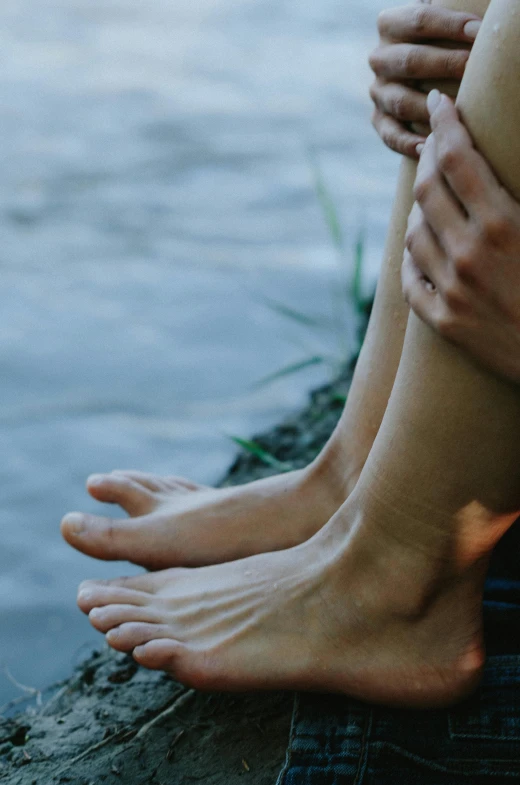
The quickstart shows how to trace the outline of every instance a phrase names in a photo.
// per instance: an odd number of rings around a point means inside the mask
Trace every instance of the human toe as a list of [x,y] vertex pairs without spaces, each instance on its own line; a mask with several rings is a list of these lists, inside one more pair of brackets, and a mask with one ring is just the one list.
[[77,512],[71,512],[64,516],[61,522],[61,533],[68,544],[86,555],[103,560],[134,560],[136,549],[142,541],[141,528],[138,524],[138,520],[116,519]]
[[89,613],[89,620],[93,626],[102,633],[106,633],[111,629],[127,622],[136,622],[161,623],[160,615],[153,608],[144,605],[120,604],[111,604],[103,606],[95,606]]
[[157,505],[157,501],[151,489],[136,481],[133,477],[126,473],[113,472],[112,474],[95,474],[90,476],[87,481],[87,491],[98,501],[120,505],[132,517],[144,515],[154,510]]
[[111,647],[120,651],[131,651],[136,647],[156,639],[171,637],[171,629],[166,625],[135,621],[133,622],[126,622],[109,630],[106,635],[107,642]]
[[194,664],[193,652],[189,652],[185,644],[170,637],[161,638],[157,637],[135,647],[131,654],[137,663],[148,669],[165,671],[182,683],[203,688],[203,679],[197,680],[196,676],[190,670],[189,664]]
[[195,651],[183,642],[174,639],[170,636],[164,637],[158,637],[134,648],[132,655],[137,663],[148,669],[164,671],[181,683],[189,687],[204,691],[216,691],[222,689],[227,679],[222,677],[221,668],[215,667],[207,653],[203,651]]
[[80,586],[78,591],[77,602],[78,606],[84,613],[89,614],[93,608],[119,604],[142,606],[149,604],[150,597],[147,593],[118,586],[109,586],[101,584],[91,583],[85,583]]
[[186,491],[209,490],[209,486],[199,484],[180,476],[160,476],[136,470],[117,470],[111,473],[114,475],[123,475],[129,478],[155,494],[169,494],[173,491]]

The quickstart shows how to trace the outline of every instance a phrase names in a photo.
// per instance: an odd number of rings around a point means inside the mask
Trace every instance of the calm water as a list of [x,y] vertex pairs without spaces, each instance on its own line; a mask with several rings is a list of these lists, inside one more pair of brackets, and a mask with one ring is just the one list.
[[[0,481],[0,661],[18,681],[38,688],[65,675],[90,645],[101,641],[74,606],[75,588],[81,578],[129,573],[128,566],[97,564],[65,547],[58,534],[59,519],[68,509],[96,509],[84,492],[84,480],[90,472],[130,467],[189,476],[208,483],[217,479],[235,452],[225,434],[247,435],[272,423],[304,400],[306,390],[327,375],[319,369],[257,390],[253,383],[266,374],[318,351],[337,353],[340,341],[333,333],[316,334],[276,316],[261,300],[267,295],[314,314],[335,314],[345,284],[315,194],[308,150],[314,150],[339,211],[349,247],[362,226],[367,234],[367,260],[372,280],[381,251],[398,161],[379,145],[369,125],[367,54],[375,40],[375,20],[383,0],[154,0],[3,0],[0,9],[0,209],[2,286],[0,290]],[[0,671],[0,703],[20,693]]]

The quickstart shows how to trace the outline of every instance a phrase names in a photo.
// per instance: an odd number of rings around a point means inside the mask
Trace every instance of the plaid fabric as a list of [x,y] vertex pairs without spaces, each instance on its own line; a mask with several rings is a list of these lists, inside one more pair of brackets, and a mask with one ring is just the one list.
[[297,696],[286,764],[277,785],[502,785],[520,783],[520,581],[514,579],[520,574],[520,524],[516,524],[495,552],[486,587],[484,614],[488,660],[484,679],[478,692],[467,701],[450,709],[425,711],[399,710],[373,706],[337,696],[303,694]]

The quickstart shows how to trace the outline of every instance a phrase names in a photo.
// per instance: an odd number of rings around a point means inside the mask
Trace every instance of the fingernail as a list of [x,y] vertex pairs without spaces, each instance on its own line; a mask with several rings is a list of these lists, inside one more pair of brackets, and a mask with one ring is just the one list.
[[478,20],[472,20],[467,23],[464,27],[464,32],[467,38],[472,39],[470,40],[475,40],[479,31],[481,27],[482,22]]
[[441,100],[441,94],[439,90],[435,89],[429,93],[427,100],[427,106],[431,116],[435,111],[439,105]]
[[81,534],[84,530],[84,516],[80,513],[69,513],[64,517],[63,521],[67,526],[70,532],[74,534]]
[[99,474],[94,474],[90,476],[89,475],[87,482],[88,485],[91,486],[101,485],[104,481],[104,476]]
[[416,147],[416,151],[419,156],[421,155],[424,149],[425,145],[425,143],[419,143]]

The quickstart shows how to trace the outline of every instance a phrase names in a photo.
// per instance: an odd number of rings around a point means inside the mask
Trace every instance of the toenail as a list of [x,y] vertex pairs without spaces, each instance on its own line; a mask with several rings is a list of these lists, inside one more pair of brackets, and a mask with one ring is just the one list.
[[74,534],[80,534],[84,531],[85,525],[85,521],[83,515],[79,513],[70,513],[62,520],[67,526],[70,532]]

